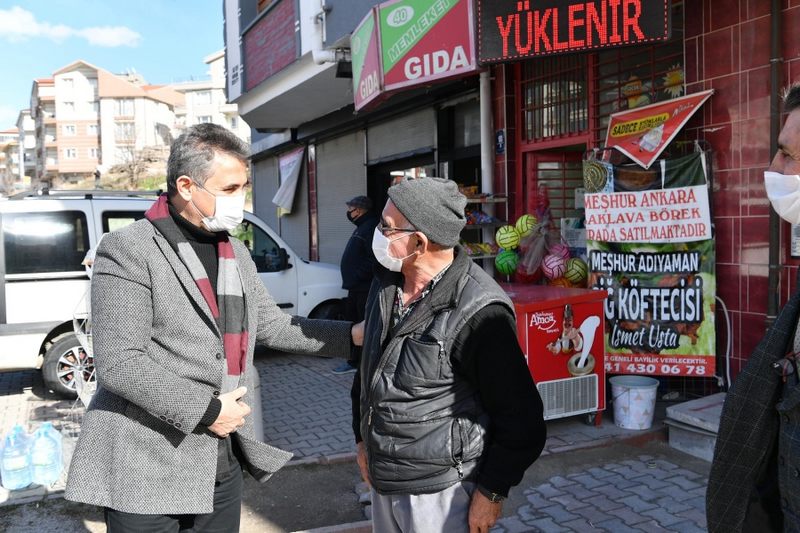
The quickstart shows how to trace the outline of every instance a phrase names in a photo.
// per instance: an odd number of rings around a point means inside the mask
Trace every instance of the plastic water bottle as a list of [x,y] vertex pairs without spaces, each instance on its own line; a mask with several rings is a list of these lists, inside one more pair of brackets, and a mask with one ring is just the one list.
[[28,434],[25,430],[20,424],[17,424],[12,428],[11,433],[18,437],[24,444],[26,448],[30,446],[32,435]]
[[61,473],[62,467],[62,459],[60,451],[60,447],[57,439],[53,437],[48,428],[43,425],[35,433],[30,449],[31,477],[33,482],[38,484],[47,486],[51,485],[57,481]]
[[17,431],[15,427],[5,438],[1,457],[0,458],[0,476],[2,479],[2,486],[9,490],[15,490],[24,488],[31,484],[32,479],[31,476],[30,459],[27,448],[27,439],[23,436],[25,432]]
[[58,450],[59,456],[63,457],[62,452],[63,452],[62,435],[53,425],[52,422],[44,422],[41,427],[41,429],[45,430],[49,435],[57,441],[58,445]]

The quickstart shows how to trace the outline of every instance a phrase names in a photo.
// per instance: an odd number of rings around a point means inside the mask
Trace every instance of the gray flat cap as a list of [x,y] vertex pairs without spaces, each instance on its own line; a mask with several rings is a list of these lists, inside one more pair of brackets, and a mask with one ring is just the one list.
[[403,181],[389,188],[388,195],[396,207],[415,228],[424,234],[433,242],[448,247],[453,247],[458,244],[461,232],[466,222],[465,213],[466,199],[464,195],[459,192],[457,184],[450,180],[439,178],[422,178]]

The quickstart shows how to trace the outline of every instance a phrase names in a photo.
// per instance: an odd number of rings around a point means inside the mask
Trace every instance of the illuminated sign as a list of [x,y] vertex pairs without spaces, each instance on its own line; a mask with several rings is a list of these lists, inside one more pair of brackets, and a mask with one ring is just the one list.
[[477,0],[478,59],[480,63],[491,63],[538,56],[598,49],[668,40],[670,36],[670,0],[598,0],[586,2],[577,2],[573,0]]

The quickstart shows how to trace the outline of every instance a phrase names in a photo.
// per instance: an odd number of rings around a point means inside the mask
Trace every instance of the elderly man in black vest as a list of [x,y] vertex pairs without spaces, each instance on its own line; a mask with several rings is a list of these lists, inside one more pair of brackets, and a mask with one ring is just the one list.
[[[709,531],[723,533],[743,531],[800,531],[800,382],[796,357],[800,349],[800,292],[795,281],[795,291],[751,355],[746,365],[728,392],[721,416],[714,457],[709,477],[706,505]],[[765,190],[772,206],[780,217],[791,224],[800,224],[800,85],[794,85],[788,90],[784,99],[784,110],[788,116],[778,138],[778,151],[764,175]]]
[[362,477],[372,486],[373,528],[380,532],[445,531],[486,532],[496,522],[509,489],[520,482],[526,469],[536,460],[544,446],[546,434],[541,401],[518,345],[512,303],[499,286],[458,247],[459,235],[465,224],[464,208],[467,201],[452,181],[436,178],[403,181],[389,189],[389,197],[372,240],[373,253],[381,265],[368,297],[363,356],[353,384],[353,423]]

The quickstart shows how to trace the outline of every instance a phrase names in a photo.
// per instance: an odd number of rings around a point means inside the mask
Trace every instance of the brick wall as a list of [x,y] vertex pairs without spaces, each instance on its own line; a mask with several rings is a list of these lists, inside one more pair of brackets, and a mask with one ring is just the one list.
[[294,0],[282,0],[274,7],[244,35],[244,66],[245,90],[250,90],[294,61],[298,55],[295,27],[296,16]]
[[[737,374],[764,333],[767,301],[769,203],[763,185],[763,172],[770,163],[770,84],[769,65],[770,43],[770,0],[699,0],[684,3],[686,36],[685,51],[687,93],[713,88],[716,93],[687,126],[686,136],[706,140],[714,151],[714,217],[717,233],[717,290],[730,312],[733,333],[732,374]],[[800,1],[783,1],[782,26],[783,86],[800,79],[800,34],[793,29],[800,20]],[[781,255],[781,304],[785,303],[799,262],[788,259],[786,238],[789,224],[783,224]],[[722,313],[717,313],[719,352],[724,353],[726,334]]]

